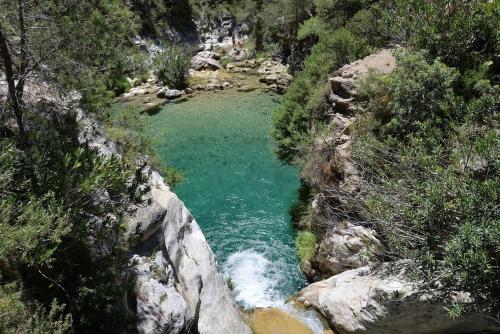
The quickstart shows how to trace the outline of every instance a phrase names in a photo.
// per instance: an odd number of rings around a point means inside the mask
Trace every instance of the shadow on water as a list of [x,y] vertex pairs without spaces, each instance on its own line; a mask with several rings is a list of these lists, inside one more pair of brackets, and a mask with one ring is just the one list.
[[150,108],[144,109],[145,110],[141,111],[141,115],[143,115],[145,114],[149,116],[157,115],[164,107],[164,105],[167,103],[163,103],[161,104]]

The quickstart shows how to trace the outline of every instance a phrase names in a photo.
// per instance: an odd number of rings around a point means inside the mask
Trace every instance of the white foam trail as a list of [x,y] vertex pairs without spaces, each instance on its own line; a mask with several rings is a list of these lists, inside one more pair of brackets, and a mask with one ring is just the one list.
[[276,289],[276,284],[281,280],[276,276],[281,273],[271,270],[272,263],[262,255],[252,250],[247,250],[235,253],[230,256],[224,265],[224,274],[226,278],[230,278],[232,284],[236,302],[241,305],[246,309],[251,309],[257,307],[275,307],[283,304],[283,297]]
[[304,323],[313,330],[314,334],[322,334],[327,328],[322,322],[318,314],[312,310],[306,310],[296,307],[291,303],[285,303],[285,297],[278,290],[278,284],[286,279],[285,274],[279,264],[268,260],[265,256],[253,250],[245,250],[233,254],[228,258],[223,267],[224,276],[231,281],[236,302],[243,307],[248,310],[258,307],[273,307],[278,308],[291,315]]

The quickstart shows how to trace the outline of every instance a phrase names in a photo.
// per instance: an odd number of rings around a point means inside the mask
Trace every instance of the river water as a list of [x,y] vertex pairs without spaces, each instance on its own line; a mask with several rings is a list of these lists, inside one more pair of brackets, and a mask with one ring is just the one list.
[[300,270],[294,244],[295,235],[288,210],[297,197],[299,184],[297,170],[293,167],[280,163],[273,153],[272,141],[270,136],[273,110],[279,103],[279,96],[259,90],[243,93],[231,89],[221,92],[208,92],[195,96],[183,103],[168,104],[158,113],[149,117],[151,131],[156,134],[165,133],[165,142],[157,145],[156,149],[162,159],[184,172],[185,179],[174,190],[194,215],[216,255],[219,266],[226,278],[230,280],[237,303],[247,309],[257,307],[282,306],[287,298],[306,285],[306,281]]

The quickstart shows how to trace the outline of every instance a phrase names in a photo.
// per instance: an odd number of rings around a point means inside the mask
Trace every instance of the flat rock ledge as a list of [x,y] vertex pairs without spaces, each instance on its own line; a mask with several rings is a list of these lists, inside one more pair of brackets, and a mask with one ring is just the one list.
[[[406,280],[402,273],[387,273],[383,268],[375,272],[367,267],[347,271],[323,281],[313,283],[301,291],[298,295],[297,300],[307,307],[312,307],[321,313],[329,322],[332,329],[338,334],[405,334],[409,333],[419,334],[499,333],[500,325],[484,315],[477,313],[468,313],[457,319],[451,319],[444,308],[448,305],[431,292],[424,293],[414,284]],[[466,294],[457,293],[447,299],[466,303],[470,300]]]

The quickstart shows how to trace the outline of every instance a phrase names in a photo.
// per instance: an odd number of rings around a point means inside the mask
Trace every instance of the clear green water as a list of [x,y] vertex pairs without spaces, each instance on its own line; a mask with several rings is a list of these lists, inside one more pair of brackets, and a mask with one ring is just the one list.
[[279,102],[279,98],[275,95],[258,91],[243,93],[230,90],[216,93],[204,93],[179,104],[168,104],[158,114],[149,116],[151,132],[156,134],[166,132],[166,142],[155,147],[161,158],[184,172],[185,180],[174,189],[197,220],[216,255],[219,266],[227,277],[231,278],[237,302],[248,308],[255,307],[277,306],[283,304],[284,300],[304,286],[306,282],[300,270],[294,246],[295,233],[292,227],[288,210],[297,197],[298,177],[296,168],[281,164],[274,155],[270,136],[272,112]]

